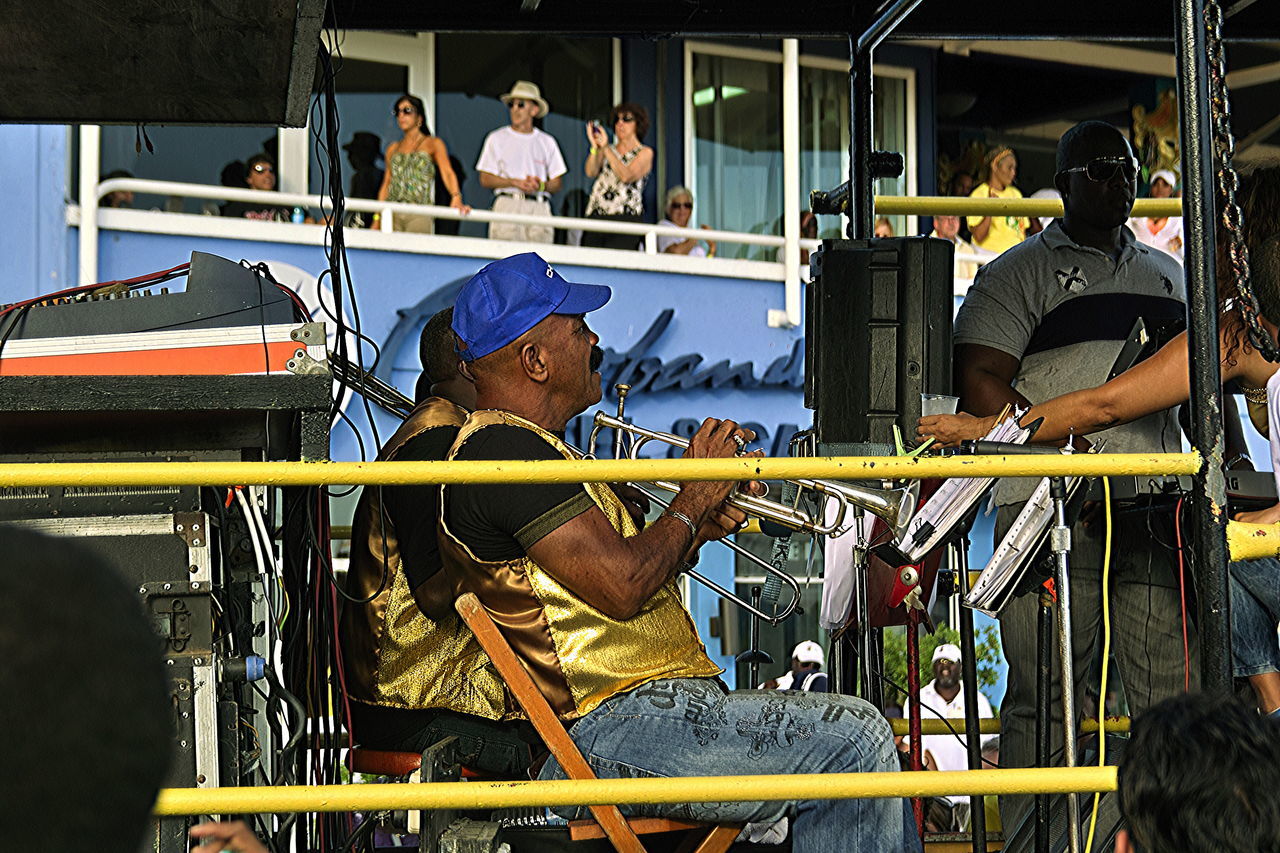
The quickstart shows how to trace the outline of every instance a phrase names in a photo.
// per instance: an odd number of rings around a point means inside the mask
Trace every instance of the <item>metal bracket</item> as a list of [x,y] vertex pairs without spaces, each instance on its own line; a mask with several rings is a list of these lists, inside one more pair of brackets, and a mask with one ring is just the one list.
[[184,540],[189,547],[207,547],[208,532],[205,528],[206,522],[204,514],[199,512],[182,512],[173,514],[174,524],[174,533]]
[[303,324],[290,331],[291,340],[308,345],[324,345],[326,341],[326,331],[323,323],[312,322]]
[[286,364],[287,369],[292,373],[297,375],[328,374],[330,370],[326,362],[318,361],[310,356],[305,348],[299,348]]

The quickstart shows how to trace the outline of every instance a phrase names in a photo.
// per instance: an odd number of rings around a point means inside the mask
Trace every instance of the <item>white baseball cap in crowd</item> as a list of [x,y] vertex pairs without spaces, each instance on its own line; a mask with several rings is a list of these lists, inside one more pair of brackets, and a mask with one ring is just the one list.
[[1151,173],[1150,177],[1149,184],[1154,183],[1157,179],[1161,179],[1168,183],[1171,188],[1175,188],[1179,185],[1177,177],[1173,171],[1168,169],[1160,169]]
[[824,665],[825,661],[824,651],[820,645],[812,641],[803,641],[794,648],[792,658],[803,663],[816,663],[820,665]]
[[946,659],[957,663],[961,661],[961,650],[954,644],[946,643],[940,645],[933,651],[932,662],[936,662],[941,659]]

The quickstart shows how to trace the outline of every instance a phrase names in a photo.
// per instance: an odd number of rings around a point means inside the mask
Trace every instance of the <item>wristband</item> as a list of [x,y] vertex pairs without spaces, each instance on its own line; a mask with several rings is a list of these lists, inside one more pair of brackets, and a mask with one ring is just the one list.
[[591,145],[589,152],[591,156],[592,156],[596,155],[598,151],[597,147],[593,145],[592,147]]
[[690,535],[691,541],[696,540],[697,532],[697,527],[692,519],[682,512],[669,508],[664,511],[663,515],[674,518],[682,522],[688,527]]
[[539,192],[545,192],[547,184],[546,180],[542,180],[539,184]]

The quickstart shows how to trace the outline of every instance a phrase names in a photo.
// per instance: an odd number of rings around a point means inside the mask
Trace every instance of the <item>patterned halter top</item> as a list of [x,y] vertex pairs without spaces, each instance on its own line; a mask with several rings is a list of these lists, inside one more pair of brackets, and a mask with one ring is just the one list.
[[436,165],[431,153],[424,151],[415,151],[404,153],[397,153],[392,156],[390,165],[391,179],[388,191],[388,200],[395,202],[426,204],[433,204],[436,172]]

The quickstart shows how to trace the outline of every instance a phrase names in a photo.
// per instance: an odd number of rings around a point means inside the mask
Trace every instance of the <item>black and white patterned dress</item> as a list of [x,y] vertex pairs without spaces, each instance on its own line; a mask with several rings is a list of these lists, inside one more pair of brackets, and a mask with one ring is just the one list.
[[[624,215],[638,217],[643,214],[643,191],[648,175],[643,176],[633,183],[623,182],[613,170],[607,157],[594,183],[590,196],[586,212],[586,216],[613,216]],[[644,145],[637,145],[633,150],[624,155],[619,155],[621,162],[625,165],[629,164],[644,150]]]

